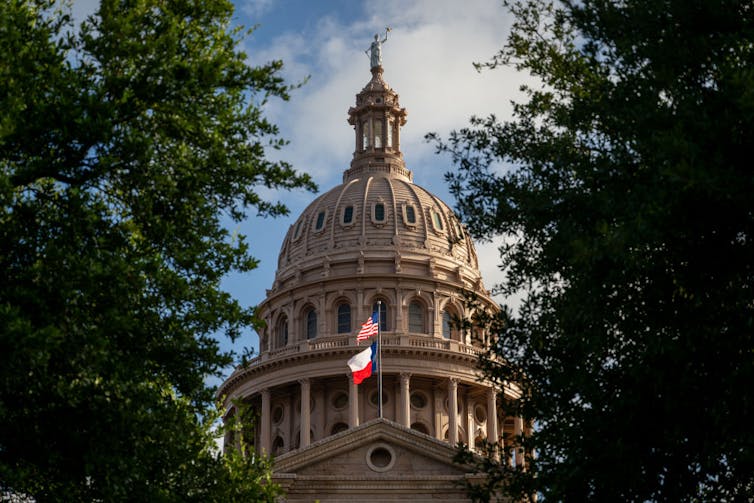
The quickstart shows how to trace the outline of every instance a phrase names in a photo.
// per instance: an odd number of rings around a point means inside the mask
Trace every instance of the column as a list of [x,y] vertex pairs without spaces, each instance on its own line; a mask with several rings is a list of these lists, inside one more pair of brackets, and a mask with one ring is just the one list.
[[449,378],[448,383],[448,409],[449,425],[448,440],[451,445],[455,446],[458,442],[458,413],[457,390],[458,378]]
[[516,459],[516,466],[524,466],[523,450],[520,446],[520,437],[523,432],[523,419],[520,417],[516,417],[514,420],[514,435],[516,439],[514,442],[515,447]]
[[261,420],[260,447],[260,452],[266,454],[271,454],[271,431],[270,390],[266,388],[261,391]]
[[494,443],[498,441],[498,427],[497,420],[496,397],[496,392],[493,386],[487,390],[487,442]]
[[310,385],[309,379],[305,378],[299,380],[301,388],[301,403],[300,407],[301,411],[300,440],[300,448],[306,448],[310,443],[311,417],[310,419],[311,408],[310,404],[311,400]]
[[411,373],[400,373],[400,407],[399,420],[400,424],[410,428],[410,386],[409,388]]
[[353,428],[359,425],[358,400],[358,385],[354,383],[352,375],[348,375],[349,387],[349,427]]
[[435,385],[433,390],[433,394],[434,426],[434,436],[439,440],[444,440],[442,432],[443,415],[442,413],[443,405],[442,396],[442,392],[439,385]]

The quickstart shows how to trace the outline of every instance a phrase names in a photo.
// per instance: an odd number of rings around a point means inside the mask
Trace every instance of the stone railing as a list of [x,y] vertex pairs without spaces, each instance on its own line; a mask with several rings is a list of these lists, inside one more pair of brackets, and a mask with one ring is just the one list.
[[[480,347],[463,343],[459,341],[417,334],[404,334],[388,333],[382,335],[382,343],[384,348],[399,347],[445,351],[474,356],[480,355],[484,350]],[[297,354],[337,349],[357,346],[355,336],[348,336],[337,336],[300,341],[296,343],[291,343],[285,347],[265,352],[248,361],[247,367],[253,367],[269,361],[275,360]],[[365,348],[367,344],[362,342],[361,346]]]

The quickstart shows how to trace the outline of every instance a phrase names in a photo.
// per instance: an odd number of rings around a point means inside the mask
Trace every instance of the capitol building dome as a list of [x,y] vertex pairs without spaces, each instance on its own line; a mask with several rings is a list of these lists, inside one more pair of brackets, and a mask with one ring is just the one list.
[[[505,415],[502,397],[517,395],[514,385],[501,389],[483,379],[477,363],[487,341],[485,331],[468,323],[473,314],[464,302],[466,292],[476,295],[478,308],[493,311],[498,308],[484,287],[473,242],[449,205],[414,182],[400,149],[400,133],[407,116],[396,92],[385,83],[381,65],[371,67],[372,77],[356,98],[347,115],[356,137],[353,159],[340,184],[317,197],[290,227],[281,246],[275,279],[257,312],[266,325],[260,331],[259,355],[235,371],[219,389],[230,418],[237,413],[237,403],[245,403],[255,426],[243,435],[227,434],[226,449],[244,443],[275,458],[274,480],[282,485],[289,501],[388,501],[411,497],[418,502],[445,494],[448,500],[466,500],[458,481],[473,475],[451,461],[458,442],[477,448],[485,441],[506,441],[526,427],[520,418]],[[381,372],[356,385],[346,362],[372,341],[357,342],[356,333],[373,312],[378,314],[381,344]],[[378,380],[382,379],[382,408],[379,404]]]

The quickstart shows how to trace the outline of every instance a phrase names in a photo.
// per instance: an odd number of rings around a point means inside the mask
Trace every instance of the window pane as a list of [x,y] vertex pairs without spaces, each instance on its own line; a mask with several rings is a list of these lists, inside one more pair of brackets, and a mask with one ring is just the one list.
[[393,145],[393,123],[392,119],[388,119],[387,125],[386,136],[386,141],[387,147],[392,147]]
[[338,306],[337,317],[337,331],[340,335],[340,333],[349,333],[351,330],[351,312],[349,304],[342,304]]
[[373,124],[374,126],[374,145],[377,149],[382,147],[382,120],[374,120]]
[[451,338],[451,314],[443,310],[442,315],[442,336],[447,339]]
[[325,215],[324,211],[318,213],[315,228],[317,230],[321,230],[324,224]]
[[280,321],[278,325],[278,347],[283,347],[287,345],[288,341],[288,329],[287,318],[283,317]]
[[380,330],[383,331],[388,331],[387,316],[387,307],[384,301],[378,307],[378,303],[374,303],[372,312],[378,312],[379,308]]
[[362,123],[362,149],[367,149],[369,146],[369,136],[368,121],[367,123],[366,121]]
[[407,222],[411,224],[415,224],[416,222],[416,217],[415,210],[413,206],[407,206],[406,209]]
[[419,302],[414,301],[410,303],[409,308],[409,332],[420,333],[424,333],[424,314],[422,306]]
[[375,213],[374,217],[376,221],[384,221],[385,217],[385,215],[384,204],[380,203],[379,203],[375,205]]
[[310,310],[307,314],[307,325],[306,327],[307,339],[312,339],[316,337],[317,333],[317,318],[315,310]]
[[432,214],[436,228],[439,230],[443,230],[443,225],[442,220],[438,212],[433,211]]
[[347,224],[352,222],[353,214],[353,206],[349,206],[344,209],[343,219],[343,223]]

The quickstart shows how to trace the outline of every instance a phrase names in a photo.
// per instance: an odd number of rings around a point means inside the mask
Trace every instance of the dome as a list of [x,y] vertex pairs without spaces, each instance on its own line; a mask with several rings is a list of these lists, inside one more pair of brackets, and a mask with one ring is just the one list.
[[[279,256],[276,287],[297,273],[317,268],[322,275],[329,274],[325,269],[338,270],[339,265],[372,258],[390,258],[394,264],[393,273],[402,273],[407,264],[426,264],[431,260],[458,275],[471,286],[480,279],[474,244],[452,210],[434,194],[402,177],[396,177],[381,173],[369,173],[337,186],[320,196],[308,206],[290,228],[283,242]],[[442,274],[439,268],[434,273]],[[349,269],[347,273],[357,272]]]

